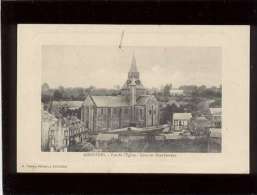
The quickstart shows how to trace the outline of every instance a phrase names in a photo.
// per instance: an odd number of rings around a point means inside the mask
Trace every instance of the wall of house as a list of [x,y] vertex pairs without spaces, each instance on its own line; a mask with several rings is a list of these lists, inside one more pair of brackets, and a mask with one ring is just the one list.
[[49,151],[49,134],[50,130],[51,130],[55,131],[57,123],[57,119],[52,115],[46,111],[42,111],[41,126],[41,151]]

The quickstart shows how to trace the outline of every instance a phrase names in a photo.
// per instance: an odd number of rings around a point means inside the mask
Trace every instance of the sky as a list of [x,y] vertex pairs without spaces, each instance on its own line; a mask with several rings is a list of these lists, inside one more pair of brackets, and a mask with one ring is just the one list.
[[195,85],[218,86],[221,84],[222,72],[222,49],[219,47],[126,47],[120,48],[112,46],[89,46],[67,45],[44,45],[42,48],[42,83],[47,82],[52,89],[60,86],[67,87],[86,87],[93,86],[97,88],[112,88],[118,85],[122,86],[126,80],[131,63],[132,57],[134,53],[140,75],[141,81],[146,88],[158,88],[171,82],[174,88],[176,88],[182,85]]

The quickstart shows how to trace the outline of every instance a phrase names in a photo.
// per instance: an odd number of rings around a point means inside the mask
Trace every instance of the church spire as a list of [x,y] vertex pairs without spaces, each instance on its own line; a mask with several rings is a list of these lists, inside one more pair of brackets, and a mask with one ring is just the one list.
[[137,68],[135,55],[133,51],[133,53],[132,60],[130,70],[129,72],[138,72]]

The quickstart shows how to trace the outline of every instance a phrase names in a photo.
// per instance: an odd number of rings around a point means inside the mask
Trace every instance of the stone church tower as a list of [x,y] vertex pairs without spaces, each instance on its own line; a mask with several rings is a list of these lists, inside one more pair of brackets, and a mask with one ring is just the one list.
[[137,68],[136,60],[133,54],[130,70],[129,70],[127,79],[121,90],[121,95],[115,96],[94,96],[88,95],[84,101],[81,108],[81,119],[84,123],[86,127],[91,131],[101,131],[135,126],[138,127],[151,127],[159,125],[159,105],[157,100],[154,96],[150,95],[146,95],[146,90],[141,82],[140,78],[140,74]]
[[[136,102],[136,98],[142,95],[145,95],[146,93],[146,91],[142,83],[141,82],[140,78],[140,74],[137,68],[136,60],[135,55],[133,55],[131,65],[130,70],[128,73],[128,78],[124,85],[123,86],[121,90],[121,94],[128,97],[131,102],[130,98],[131,99],[135,94],[135,100]],[[131,87],[134,86],[134,88],[132,91]]]

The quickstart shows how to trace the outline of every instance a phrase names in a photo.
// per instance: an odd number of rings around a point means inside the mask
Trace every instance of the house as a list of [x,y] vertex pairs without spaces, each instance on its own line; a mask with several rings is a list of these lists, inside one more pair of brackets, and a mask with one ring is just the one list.
[[219,128],[211,128],[210,131],[210,136],[209,143],[214,143],[220,146],[221,146],[222,138],[222,130]]
[[170,95],[173,96],[184,96],[185,95],[183,90],[179,89],[171,89],[170,91]]
[[190,113],[173,113],[173,118],[172,122],[174,130],[176,131],[185,130],[183,129],[188,129],[190,121],[192,117],[192,114]]
[[211,126],[211,121],[206,118],[207,117],[201,116],[196,117],[192,118],[190,123],[189,128],[194,135],[201,135],[208,134],[209,130]]
[[221,129],[219,128],[211,128],[210,131],[210,137],[213,138],[221,138],[222,137],[221,134]]
[[57,121],[48,132],[49,146],[51,152],[57,151],[58,152],[60,151],[67,152],[69,144],[69,131],[67,125],[65,124],[63,119],[58,119]]
[[[83,124],[77,117],[73,116],[71,117],[67,117],[61,118],[59,119],[55,118],[54,123],[46,130],[45,131],[43,127],[47,126],[45,125],[41,127],[42,131],[44,130],[44,136],[42,135],[41,137],[47,137],[48,141],[46,144],[47,144],[47,148],[51,151],[68,151],[68,149],[72,144],[77,143],[82,143],[88,136],[88,131]],[[44,143],[46,142],[42,142],[42,146]]]
[[152,95],[146,95],[146,90],[141,82],[139,73],[137,69],[135,57],[133,56],[130,70],[128,74],[128,78],[121,90],[121,95],[117,96],[94,96],[88,95],[84,101],[81,108],[81,120],[90,131],[101,131],[105,130],[116,129],[133,126],[140,127],[144,127],[159,126],[159,105],[157,99]]
[[49,133],[51,130],[55,130],[55,129],[57,122],[57,118],[56,118],[51,114],[49,112],[45,111],[42,108],[41,115],[42,115],[41,118],[41,151],[48,151],[50,150],[49,145],[50,140],[49,139]]
[[222,124],[222,109],[220,108],[209,108],[209,109],[208,113],[206,117],[210,119],[212,123],[212,127],[217,128],[221,128]]

